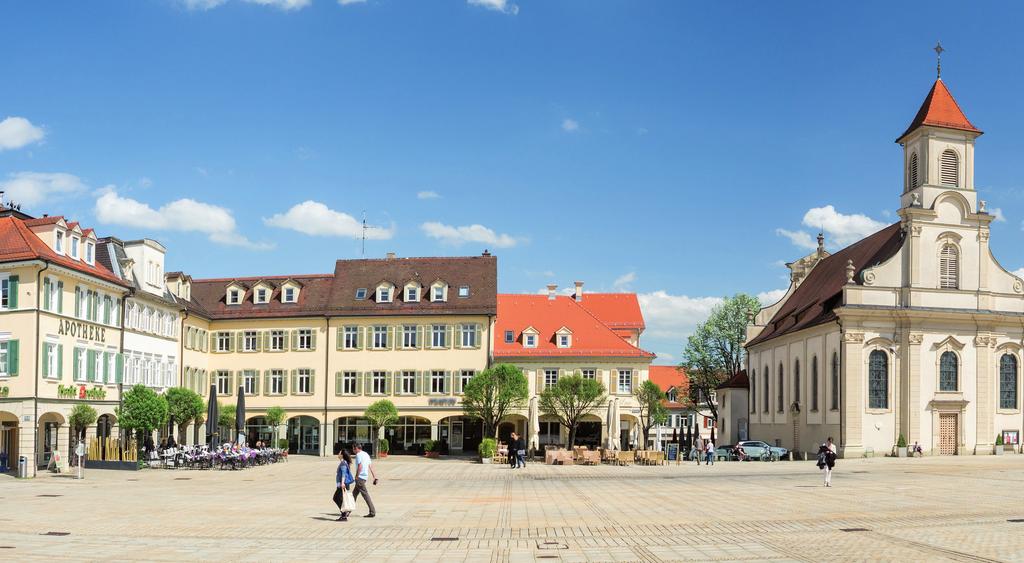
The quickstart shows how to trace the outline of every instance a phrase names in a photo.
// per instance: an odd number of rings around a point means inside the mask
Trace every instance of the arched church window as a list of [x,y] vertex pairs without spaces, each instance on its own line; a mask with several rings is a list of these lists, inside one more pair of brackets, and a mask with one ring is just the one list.
[[811,401],[811,411],[818,411],[818,397],[819,393],[818,366],[817,358],[815,355],[812,359],[812,371],[811,394],[812,392]]
[[780,363],[778,367],[778,372],[777,377],[778,381],[777,390],[777,412],[784,412],[784,366]]
[[800,371],[800,363],[798,359],[794,363],[794,381],[793,396],[794,402],[800,402],[801,395],[800,390],[801,390]]
[[839,360],[837,352],[833,352],[831,366],[831,399],[830,406],[831,410],[839,410],[839,389],[840,385],[839,374]]
[[869,355],[868,391],[869,399],[869,408],[876,409],[888,409],[888,357],[884,351],[876,350]]
[[953,352],[947,351],[940,356],[939,375],[939,391],[949,391],[954,392],[958,390],[958,358]]
[[957,247],[951,243],[945,243],[940,252],[939,260],[940,288],[957,289],[959,276],[959,252]]
[[910,159],[908,167],[908,190],[912,190],[919,186],[918,161],[918,157],[916,153],[912,153]]
[[770,398],[768,390],[769,390],[769,367],[766,365],[764,368],[764,374],[763,376],[764,384],[762,392],[763,398],[763,412],[765,413],[769,412]]
[[1017,406],[1017,395],[1018,391],[1017,360],[1015,356],[1011,354],[1004,354],[1000,360],[1000,409],[1015,409]]
[[943,186],[959,187],[959,161],[957,153],[951,149],[947,149],[941,154],[940,161],[940,181]]

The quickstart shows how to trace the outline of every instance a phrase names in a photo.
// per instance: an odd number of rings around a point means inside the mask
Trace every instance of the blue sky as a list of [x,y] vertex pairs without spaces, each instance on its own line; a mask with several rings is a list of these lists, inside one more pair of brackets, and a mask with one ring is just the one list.
[[63,214],[119,238],[154,237],[169,246],[168,266],[198,277],[329,272],[335,259],[359,257],[358,224],[363,212],[374,226],[365,251],[369,257],[476,254],[487,248],[499,256],[501,292],[534,292],[551,282],[567,288],[578,278],[591,290],[639,292],[650,327],[643,344],[669,362],[677,359],[685,334],[723,294],[775,292],[788,285],[783,263],[807,253],[798,243],[823,223],[832,248],[894,220],[901,185],[899,135],[907,125],[935,79],[933,44],[942,39],[944,79],[970,119],[987,133],[978,140],[976,175],[980,196],[1005,217],[993,225],[992,249],[1008,270],[1024,267],[1024,186],[1016,166],[1024,131],[1017,13],[964,10],[962,4],[863,3],[826,10],[821,3],[715,3],[530,0],[139,0],[72,2],[7,2],[0,7],[5,56],[0,61],[0,183],[34,214]]

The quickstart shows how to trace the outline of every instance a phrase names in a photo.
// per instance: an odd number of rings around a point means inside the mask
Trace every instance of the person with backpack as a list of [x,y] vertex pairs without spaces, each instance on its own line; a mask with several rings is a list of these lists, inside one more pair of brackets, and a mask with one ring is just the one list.
[[819,449],[817,466],[824,471],[824,487],[831,487],[831,479],[832,473],[837,457],[836,449],[832,437],[828,437],[827,442],[821,445]]

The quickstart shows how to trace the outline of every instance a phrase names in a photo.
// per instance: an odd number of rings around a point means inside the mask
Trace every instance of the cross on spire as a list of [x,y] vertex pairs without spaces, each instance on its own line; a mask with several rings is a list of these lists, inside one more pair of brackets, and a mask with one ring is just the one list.
[[941,42],[937,42],[936,46],[932,49],[937,53],[937,78],[941,78],[941,54],[945,49],[941,46]]

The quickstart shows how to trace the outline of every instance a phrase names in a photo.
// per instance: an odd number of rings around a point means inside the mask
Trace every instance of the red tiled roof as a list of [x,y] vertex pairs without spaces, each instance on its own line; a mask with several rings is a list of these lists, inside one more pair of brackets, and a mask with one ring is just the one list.
[[100,278],[108,282],[122,286],[129,287],[129,283],[119,278],[110,270],[105,267],[98,261],[93,265],[57,254],[29,229],[26,221],[10,216],[0,217],[0,262],[9,262],[41,259],[71,269]]
[[44,225],[55,224],[64,218],[62,216],[50,216],[46,217],[29,219],[24,221],[25,225],[32,227]]
[[749,379],[746,370],[742,370],[737,373],[717,387],[717,389],[735,388],[740,389],[749,389]]
[[903,244],[903,234],[899,223],[895,223],[821,260],[811,271],[803,282],[781,306],[759,335],[747,343],[747,348],[779,336],[836,320],[834,308],[841,305],[842,289],[847,282],[846,267],[850,259],[856,269],[854,279],[859,284],[861,272],[891,258]]
[[937,79],[928,94],[912,122],[905,132],[897,139],[897,143],[920,126],[925,125],[963,130],[982,134],[981,130],[977,129],[967,118],[941,79]]
[[579,304],[611,328],[638,328],[642,330],[645,326],[643,316],[639,305],[637,295],[633,293],[589,293],[585,292]]
[[[628,343],[582,304],[567,296],[557,296],[552,300],[546,295],[522,294],[498,294],[497,299],[497,312],[494,355],[502,357],[543,357],[558,356],[581,357],[636,357],[653,358],[654,354],[643,350]],[[560,348],[555,343],[555,333],[564,326],[572,332],[570,348]],[[522,330],[531,327],[539,332],[537,348],[524,348]],[[504,336],[507,330],[514,331],[514,341],[506,344]],[[618,314],[612,318],[624,318],[624,315]]]
[[676,401],[670,401],[666,398],[661,402],[667,409],[677,409],[686,408],[686,404],[678,399],[687,399],[689,395],[689,380],[685,372],[684,368],[677,366],[659,366],[651,365],[648,372],[650,381],[658,385],[661,390],[667,393],[672,388],[676,388]]

